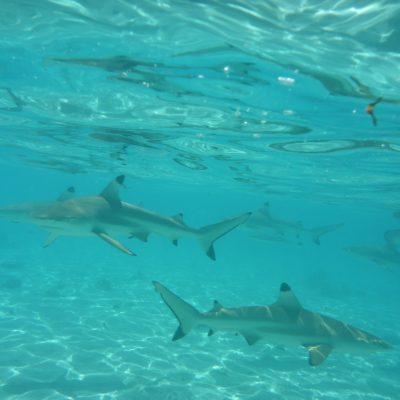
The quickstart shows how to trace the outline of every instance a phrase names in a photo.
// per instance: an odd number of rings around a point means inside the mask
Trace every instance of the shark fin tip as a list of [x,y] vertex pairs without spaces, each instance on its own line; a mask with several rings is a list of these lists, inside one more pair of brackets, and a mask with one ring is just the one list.
[[123,184],[125,179],[125,175],[119,175],[116,179],[117,182],[121,185]]
[[332,346],[324,344],[319,344],[321,345],[314,345],[306,346],[309,352],[309,357],[308,361],[310,366],[317,366],[324,362],[327,357],[328,357],[332,350]]
[[186,335],[181,326],[179,326],[176,331],[172,339],[172,341],[176,341],[182,338]]
[[285,282],[284,281],[281,285],[280,290],[282,292],[286,292],[291,290],[290,286]]
[[216,261],[216,257],[215,252],[213,245],[211,245],[208,250],[206,254],[207,254],[208,257],[214,261]]

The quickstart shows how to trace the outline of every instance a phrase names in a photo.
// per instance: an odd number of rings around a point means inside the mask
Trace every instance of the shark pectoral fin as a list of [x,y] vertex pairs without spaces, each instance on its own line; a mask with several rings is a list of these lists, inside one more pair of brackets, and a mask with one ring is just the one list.
[[215,334],[215,331],[211,329],[208,331],[208,336],[211,336]]
[[240,332],[244,337],[248,344],[251,345],[255,344],[257,341],[261,339],[261,337],[251,333],[247,332]]
[[312,366],[316,366],[321,364],[329,355],[333,348],[332,346],[325,344],[320,344],[316,345],[308,345],[306,346],[309,352],[309,364]]
[[94,235],[95,234],[103,240],[119,250],[131,256],[135,256],[136,254],[126,247],[120,242],[118,240],[114,239],[104,232],[97,231],[93,231]]
[[48,236],[44,243],[43,244],[43,248],[46,248],[52,244],[59,236],[58,234],[51,232]]

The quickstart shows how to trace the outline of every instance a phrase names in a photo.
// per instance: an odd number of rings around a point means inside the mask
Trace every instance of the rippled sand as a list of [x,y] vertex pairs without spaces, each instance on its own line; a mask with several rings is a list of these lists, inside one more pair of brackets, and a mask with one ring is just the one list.
[[[202,310],[206,310],[216,296],[224,304],[234,306],[241,304],[245,292],[238,276],[233,275],[230,283],[221,280],[222,271],[209,284],[201,275],[201,271],[174,270],[166,265],[156,267],[140,259],[140,266],[132,266],[131,270],[120,263],[111,268],[109,262],[88,266],[58,264],[44,267],[39,264],[19,268],[17,263],[6,263],[1,271],[3,281],[7,275],[20,280],[20,286],[1,287],[0,323],[0,397],[6,399],[220,399],[337,399],[395,399],[400,388],[396,373],[399,367],[399,350],[389,353],[372,355],[365,358],[333,353],[324,364],[316,368],[309,367],[305,349],[276,347],[261,342],[249,347],[241,336],[220,332],[208,338],[206,331],[194,331],[180,341],[172,342],[171,338],[178,323],[152,287],[151,280],[158,279],[172,286],[179,294]],[[316,310],[326,308],[335,316],[351,318],[353,314],[345,308],[334,308],[334,302],[323,301],[315,305]],[[398,339],[396,322],[382,331]],[[273,299],[275,295],[274,286],[268,285],[267,299]],[[367,317],[368,313],[360,307],[356,311],[360,314],[353,319]],[[366,326],[374,329],[374,321],[365,321]],[[254,297],[260,298],[260,291],[257,287]],[[312,297],[318,301],[319,292]]]

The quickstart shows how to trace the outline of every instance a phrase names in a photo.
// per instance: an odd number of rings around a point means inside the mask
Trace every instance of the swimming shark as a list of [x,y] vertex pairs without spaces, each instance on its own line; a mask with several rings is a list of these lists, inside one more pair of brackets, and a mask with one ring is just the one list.
[[251,213],[247,213],[210,225],[198,229],[186,226],[181,213],[174,216],[164,216],[132,204],[120,200],[119,191],[124,182],[124,175],[120,175],[107,185],[99,195],[78,197],[74,196],[75,189],[71,187],[61,194],[56,201],[44,203],[35,203],[11,205],[0,208],[0,216],[15,222],[23,222],[36,224],[50,232],[44,246],[48,246],[60,236],[96,236],[123,252],[132,256],[136,254],[113,236],[125,235],[130,238],[134,237],[146,242],[150,234],[158,234],[168,238],[176,245],[181,237],[191,237],[197,240],[210,259],[215,260],[214,242],[247,220]]
[[350,254],[360,258],[365,259],[385,269],[392,270],[400,267],[400,251],[397,250],[396,247],[387,244],[382,246],[350,246],[345,248],[345,251]]
[[279,296],[276,302],[268,306],[253,306],[234,308],[226,308],[216,301],[210,311],[202,313],[189,304],[158,282],[154,281],[154,287],[180,323],[172,339],[174,341],[182,338],[194,328],[202,326],[208,327],[210,337],[217,331],[229,331],[241,334],[250,346],[262,339],[265,339],[272,343],[282,345],[301,345],[307,349],[309,355],[308,359],[311,366],[316,366],[320,364],[334,351],[362,354],[379,351],[390,350],[393,346],[378,337],[333,318],[306,310],[301,304],[287,283],[281,283]]
[[396,250],[400,250],[400,229],[395,229],[393,230],[387,230],[384,234],[384,238],[387,244],[387,246],[391,247],[391,248]]
[[309,229],[304,227],[301,221],[295,222],[289,221],[272,216],[270,210],[269,203],[265,203],[262,208],[252,214],[252,215],[243,226],[252,232],[252,237],[263,240],[280,241],[295,241],[295,243],[300,245],[304,243],[304,241],[311,241],[319,246],[321,236],[331,232],[343,226],[343,224],[337,224],[313,228]]

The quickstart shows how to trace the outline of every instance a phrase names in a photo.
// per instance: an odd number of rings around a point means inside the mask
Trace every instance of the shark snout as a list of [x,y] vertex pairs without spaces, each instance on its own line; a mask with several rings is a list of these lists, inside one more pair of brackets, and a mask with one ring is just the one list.
[[382,350],[392,350],[394,346],[389,343],[384,341],[380,341],[379,345],[377,346]]
[[393,349],[393,345],[381,339],[377,338],[376,339],[371,341],[370,344],[372,344],[374,348],[373,352],[374,351],[389,351]]

